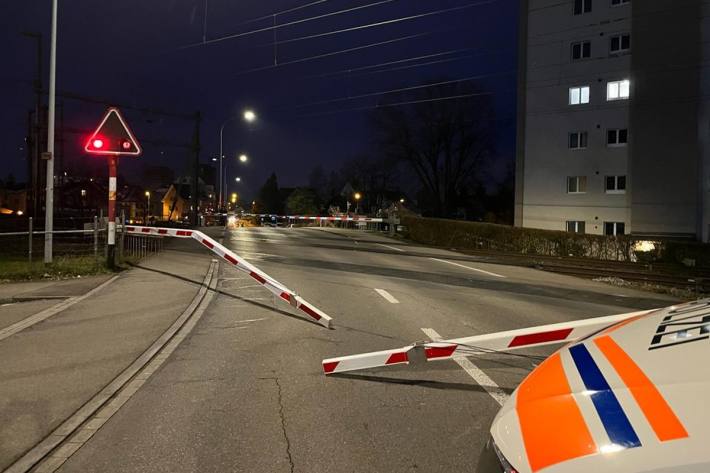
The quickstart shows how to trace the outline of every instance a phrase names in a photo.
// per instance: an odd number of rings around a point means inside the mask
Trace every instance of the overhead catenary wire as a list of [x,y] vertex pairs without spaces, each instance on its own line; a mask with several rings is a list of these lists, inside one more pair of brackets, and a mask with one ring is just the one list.
[[[182,46],[178,49],[185,49],[208,45],[229,40],[252,35],[277,29],[285,28],[291,26],[329,17],[352,12],[385,4],[394,2],[399,0],[379,0],[379,1],[359,6],[319,15],[270,26],[244,32],[232,34],[202,42],[194,43]],[[268,16],[273,17],[273,14]]]
[[420,89],[469,81],[503,75],[514,74],[516,71],[504,71],[506,72],[481,74],[463,78],[455,79],[399,88],[383,91],[372,92],[358,95],[318,101],[293,106],[293,108],[301,108],[310,106],[327,104],[359,99],[368,97],[377,96]]
[[458,61],[469,58],[489,54],[493,54],[502,52],[506,52],[503,50],[499,51],[492,51],[484,52],[476,54],[472,54],[446,59],[437,60],[424,62],[411,65],[382,69],[374,71],[357,73],[353,75],[355,77],[393,71],[403,70],[426,66],[436,64]]
[[[468,98],[479,96],[493,95],[493,92],[481,92],[479,93],[472,93],[426,99],[414,100],[366,106],[323,112],[308,114],[298,115],[297,118],[310,118],[356,111],[373,110],[377,109],[425,103],[453,100]],[[503,121],[501,119],[494,121]]]
[[281,62],[279,64],[259,67],[238,72],[235,76],[239,76],[255,72],[271,69],[278,67],[295,64],[337,55],[344,54],[355,51],[394,43],[431,35],[437,33],[442,32],[442,30],[433,30],[428,32],[406,35],[388,40],[371,43],[363,45],[325,53],[289,61]]
[[384,26],[413,20],[441,14],[448,13],[499,2],[500,0],[484,0],[479,2],[475,2],[460,6],[443,9],[412,15],[385,20],[326,32],[303,36],[279,41],[277,44],[284,44],[329,36],[376,27]]
[[359,71],[366,70],[388,65],[399,64],[418,60],[449,55],[468,50],[472,48],[460,48],[441,52],[407,58],[362,66],[313,75],[303,76],[302,79],[309,79],[326,77],[338,75],[348,74]]

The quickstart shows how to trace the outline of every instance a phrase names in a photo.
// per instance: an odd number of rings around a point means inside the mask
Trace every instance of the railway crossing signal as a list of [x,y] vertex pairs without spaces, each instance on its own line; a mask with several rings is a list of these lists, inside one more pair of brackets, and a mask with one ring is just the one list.
[[108,156],[109,173],[108,212],[108,241],[107,264],[112,269],[115,265],[115,237],[116,227],[115,206],[117,190],[117,168],[119,156],[127,156],[138,157],[142,152],[140,145],[118,109],[111,106],[107,111],[96,129],[85,144],[85,151],[90,154]]

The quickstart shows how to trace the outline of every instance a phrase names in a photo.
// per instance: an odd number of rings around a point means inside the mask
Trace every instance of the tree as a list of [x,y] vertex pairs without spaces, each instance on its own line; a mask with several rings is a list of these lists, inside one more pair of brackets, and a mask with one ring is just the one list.
[[[423,198],[420,206],[436,216],[449,217],[455,214],[457,208],[480,182],[482,166],[492,150],[491,112],[490,96],[460,83],[436,84],[418,90],[414,95],[398,96],[380,104],[374,114],[373,120],[379,148],[385,156],[407,164],[417,177],[421,185]],[[403,105],[405,101],[410,105]]]
[[266,181],[259,191],[258,198],[259,205],[265,213],[274,214],[281,214],[283,205],[280,194],[276,175],[272,172],[271,176]]
[[311,215],[319,213],[318,212],[317,194],[312,190],[307,188],[297,188],[287,197],[286,205],[287,213],[294,215]]

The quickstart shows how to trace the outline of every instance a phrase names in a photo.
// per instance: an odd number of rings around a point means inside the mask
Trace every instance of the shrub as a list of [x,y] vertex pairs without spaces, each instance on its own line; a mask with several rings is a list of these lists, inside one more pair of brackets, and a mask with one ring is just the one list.
[[[406,226],[411,239],[421,243],[450,248],[490,250],[529,255],[537,255],[567,257],[586,257],[604,260],[627,261],[638,261],[635,249],[636,243],[643,238],[628,236],[614,237],[515,227],[496,224],[406,216],[402,216],[402,224]],[[657,250],[650,256],[645,254],[644,258],[655,259],[662,253],[663,243],[657,243]],[[704,249],[710,263],[709,245],[702,245]]]

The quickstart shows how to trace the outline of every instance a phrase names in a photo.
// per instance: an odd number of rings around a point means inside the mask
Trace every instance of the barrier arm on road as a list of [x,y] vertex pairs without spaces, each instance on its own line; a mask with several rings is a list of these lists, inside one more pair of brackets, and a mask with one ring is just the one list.
[[327,359],[322,361],[324,375],[402,364],[415,364],[421,361],[434,361],[450,359],[459,356],[470,356],[511,351],[526,348],[573,342],[612,326],[639,318],[654,311],[650,310],[567,322],[447,340],[422,342],[395,349]]
[[328,328],[332,328],[332,318],[308,302],[281,283],[277,281],[213,239],[199,231],[168,228],[137,226],[128,225],[124,227],[127,233],[182,238],[192,238],[235,267],[257,281],[280,299],[288,303],[293,307],[301,311],[320,324]]

